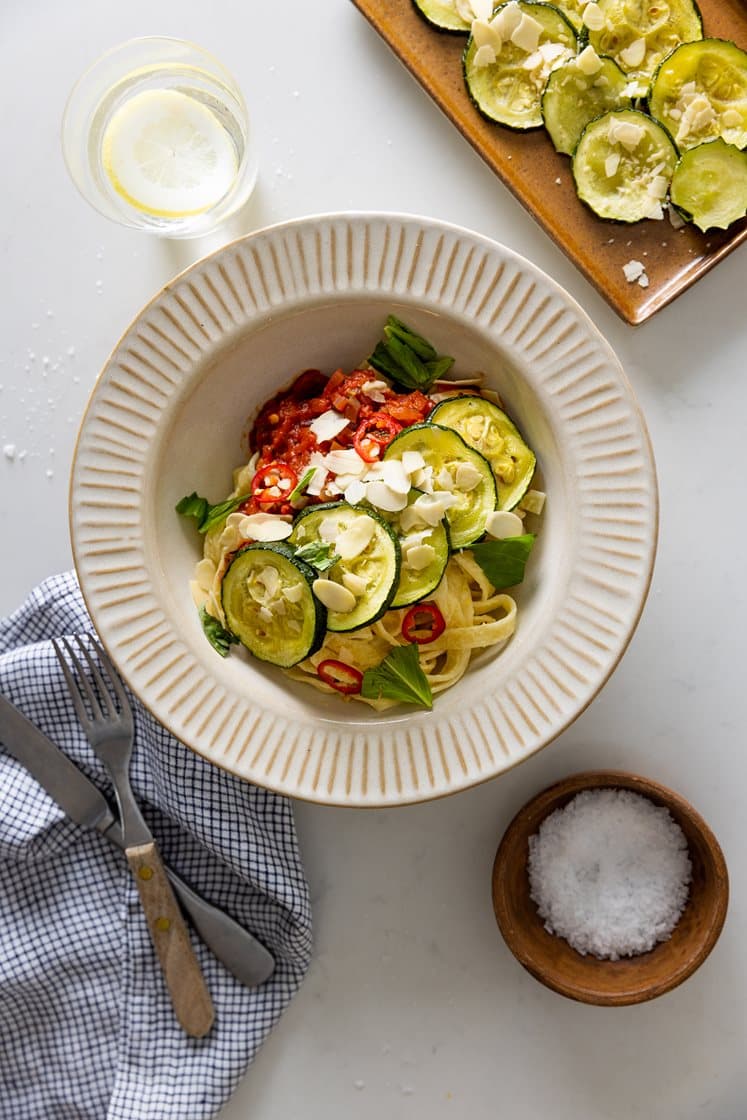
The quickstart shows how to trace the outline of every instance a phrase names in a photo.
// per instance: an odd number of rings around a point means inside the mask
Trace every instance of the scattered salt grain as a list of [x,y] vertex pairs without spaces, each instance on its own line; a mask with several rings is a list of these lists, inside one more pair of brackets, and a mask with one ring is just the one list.
[[3,453],[7,460],[13,461],[16,457],[16,448],[15,444],[9,443],[3,446]]
[[597,789],[580,792],[569,804],[549,815],[529,841],[529,875],[531,896],[548,931],[564,938],[580,953],[614,960],[648,951],[658,942],[669,938],[686,904],[692,867],[684,834],[667,809],[657,806],[646,797],[627,790]]

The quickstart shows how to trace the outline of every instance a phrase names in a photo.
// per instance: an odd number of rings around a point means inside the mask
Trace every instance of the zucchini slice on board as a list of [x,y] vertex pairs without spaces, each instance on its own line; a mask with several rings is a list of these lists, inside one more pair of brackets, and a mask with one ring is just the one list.
[[[542,99],[542,110],[545,126],[557,151],[569,155],[573,153],[583,130],[590,121],[612,109],[631,107],[632,101],[625,93],[628,82],[626,76],[611,58],[597,58],[598,68],[589,73],[579,64],[578,58],[570,60],[550,73]],[[595,53],[591,47],[593,59]]]
[[516,506],[530,486],[536,465],[535,456],[512,421],[497,405],[477,395],[466,395],[447,400],[437,405],[430,414],[431,421],[456,430],[464,441],[486,458],[491,467],[496,480],[498,493],[498,509],[509,510]]
[[496,9],[490,23],[478,23],[469,38],[463,57],[464,76],[469,95],[480,112],[489,119],[511,129],[522,131],[542,127],[541,96],[551,69],[576,53],[576,32],[566,16],[553,4],[510,0]]
[[317,574],[315,570],[295,557],[293,550],[283,543],[261,543],[249,545],[237,552],[227,570],[222,582],[222,604],[228,628],[256,658],[284,668],[291,667],[306,658],[322,645],[326,628],[326,609],[314,597],[311,585]]
[[747,214],[747,152],[718,138],[683,152],[675,169],[671,185],[671,200],[702,232],[712,228],[724,229]]
[[654,76],[649,97],[649,111],[668,129],[681,151],[718,137],[739,148],[747,147],[747,53],[729,41],[711,38],[695,43],[686,43],[674,50],[662,63]]
[[671,138],[664,128],[644,113],[626,109],[608,112],[586,126],[573,156],[572,169],[578,197],[600,217],[626,223],[632,223],[646,218],[661,217],[662,207],[677,160],[677,151]]
[[343,502],[308,507],[298,515],[289,541],[296,546],[319,542],[340,546],[340,538],[345,532],[346,558],[341,558],[328,570],[320,574],[322,578],[341,585],[355,597],[355,604],[350,611],[327,610],[327,629],[332,632],[348,632],[373,623],[389,609],[399,583],[401,559],[399,542],[396,533],[380,515],[372,510],[352,506]]
[[470,29],[470,23],[463,19],[457,9],[456,0],[413,0],[416,9],[425,20],[440,31],[444,31],[460,33],[468,33]]
[[[399,535],[402,558],[398,588],[391,604],[394,609],[410,606],[429,596],[440,584],[450,556],[450,543],[447,524],[444,520],[433,526],[426,525],[406,532],[401,526],[402,513],[389,515],[393,526]],[[431,550],[432,555],[426,563],[423,551],[410,555],[411,549],[422,549],[422,545]],[[408,499],[408,508],[423,492],[413,488]]]
[[[643,97],[647,94],[652,76],[663,59],[680,44],[703,39],[702,16],[694,0],[648,0],[647,4],[639,0],[596,0],[599,11],[599,18],[592,27],[590,13],[584,15],[589,28],[589,41],[599,55],[611,56],[626,74],[631,84],[631,96]],[[596,27],[597,22],[602,22],[602,26]]]
[[[497,507],[497,489],[492,469],[485,457],[467,444],[457,432],[448,427],[427,422],[411,426],[395,437],[385,451],[384,460],[400,459],[406,451],[415,451],[421,454],[430,472],[435,493],[447,491],[458,499],[445,511],[452,549],[463,549],[484,535],[487,516]],[[446,486],[438,479],[445,473],[448,477]]]

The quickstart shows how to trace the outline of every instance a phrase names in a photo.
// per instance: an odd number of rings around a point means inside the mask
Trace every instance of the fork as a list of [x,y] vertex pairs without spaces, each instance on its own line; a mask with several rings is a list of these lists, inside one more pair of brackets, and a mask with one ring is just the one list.
[[[213,1004],[190,940],[189,933],[152,834],[144,820],[131,788],[129,773],[134,737],[132,713],[124,688],[101,646],[91,637],[91,642],[109,680],[109,687],[84,641],[76,635],[75,642],[86,663],[88,673],[67,638],[52,641],[80,722],[96,755],[105,765],[112,780],[120,816],[126,857],[135,880],[150,933],[177,1019],[188,1035],[201,1038],[209,1031],[214,1020]],[[73,676],[60,646],[64,646],[77,678]],[[112,689],[120,707],[112,700]],[[95,691],[89,680],[89,675],[95,683]]]

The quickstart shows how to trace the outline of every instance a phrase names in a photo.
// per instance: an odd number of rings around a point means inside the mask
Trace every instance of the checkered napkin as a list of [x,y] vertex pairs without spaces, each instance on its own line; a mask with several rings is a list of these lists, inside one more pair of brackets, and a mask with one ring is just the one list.
[[[232,1093],[261,1044],[302,981],[310,959],[311,933],[308,893],[296,841],[290,802],[235,779],[178,743],[134,701],[136,744],[132,765],[133,788],[164,857],[197,892],[256,934],[276,957],[276,971],[268,982],[250,991],[236,981],[199,940],[194,942],[217,1012],[211,1033],[202,1040],[189,1039],[177,1025],[151,943],[136,889],[123,854],[98,834],[73,824],[17,762],[0,747],[0,1118],[12,1120],[197,1120],[214,1116]],[[92,630],[74,576],[67,574],[46,579],[14,614],[0,623],[0,690],[74,760],[108,797],[113,793],[107,778],[80,729],[49,638]]]

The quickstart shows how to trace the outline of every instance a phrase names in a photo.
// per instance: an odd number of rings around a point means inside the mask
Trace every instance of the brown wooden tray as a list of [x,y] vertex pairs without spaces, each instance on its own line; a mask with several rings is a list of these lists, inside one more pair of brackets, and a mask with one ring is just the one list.
[[[519,135],[483,119],[470,101],[463,81],[461,59],[466,37],[438,32],[421,18],[411,0],[352,0],[358,8],[485,161],[624,320],[639,325],[678,296],[747,238],[747,218],[727,230],[703,234],[691,227],[675,231],[666,216],[663,221],[642,221],[629,226],[605,222],[591,213],[576,197],[568,158],[556,153],[544,129]],[[747,50],[747,9],[742,0],[699,0],[706,36],[731,39]],[[622,266],[633,258],[644,263],[650,283],[647,289],[625,279]]]

